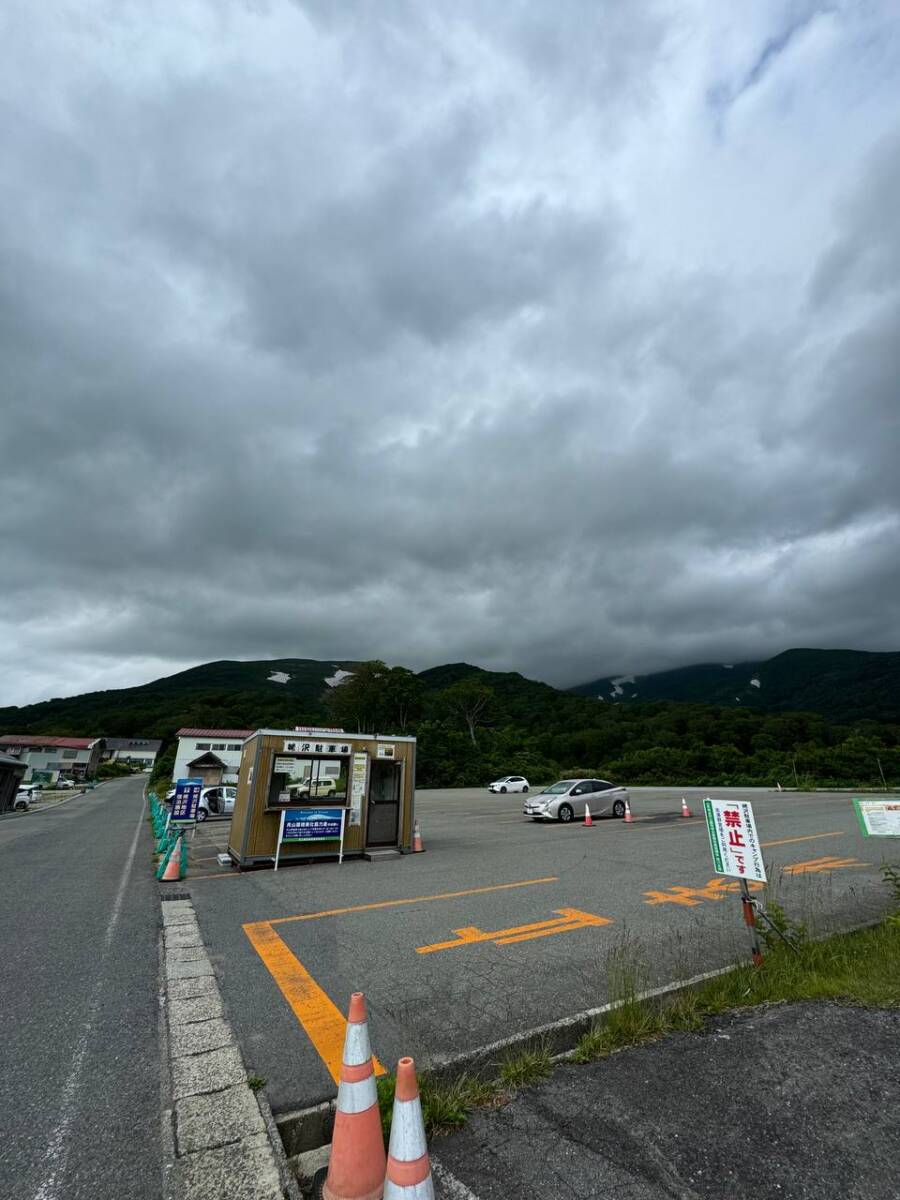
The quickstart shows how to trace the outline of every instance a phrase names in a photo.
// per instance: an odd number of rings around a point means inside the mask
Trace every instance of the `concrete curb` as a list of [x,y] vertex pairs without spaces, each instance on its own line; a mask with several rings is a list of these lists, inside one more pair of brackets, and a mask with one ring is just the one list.
[[166,1140],[173,1154],[166,1191],[167,1200],[270,1200],[300,1200],[300,1191],[290,1169],[269,1105],[262,1094],[251,1089],[239,1045],[226,1014],[211,962],[205,948],[191,900],[179,891],[177,899],[161,895],[162,923],[162,979],[164,994],[166,1063],[171,1099]]

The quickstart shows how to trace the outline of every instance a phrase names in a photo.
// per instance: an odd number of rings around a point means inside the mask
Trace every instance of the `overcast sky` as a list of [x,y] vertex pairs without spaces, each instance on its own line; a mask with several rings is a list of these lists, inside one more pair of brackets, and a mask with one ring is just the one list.
[[900,648],[900,33],[895,0],[835,3],[566,0],[375,0],[365,4],[280,0],[7,0],[0,18],[0,370],[0,704],[138,683],[214,658],[383,658],[417,668],[461,659],[569,685],[602,674],[771,655],[794,645]]

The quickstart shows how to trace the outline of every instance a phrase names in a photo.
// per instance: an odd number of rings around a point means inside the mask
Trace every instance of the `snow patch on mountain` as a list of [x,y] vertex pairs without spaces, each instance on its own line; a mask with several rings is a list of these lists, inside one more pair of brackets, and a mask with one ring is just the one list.
[[347,679],[353,676],[353,672],[343,670],[336,668],[333,676],[325,677],[325,683],[330,687],[337,687]]
[[291,675],[285,672],[279,671],[275,671],[268,676],[268,681],[282,684],[286,684],[291,679]]

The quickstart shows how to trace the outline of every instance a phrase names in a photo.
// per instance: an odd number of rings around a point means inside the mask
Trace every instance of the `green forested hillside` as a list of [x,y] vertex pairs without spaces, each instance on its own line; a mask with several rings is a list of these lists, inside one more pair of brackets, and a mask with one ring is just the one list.
[[666,700],[757,708],[772,711],[814,711],[840,722],[859,720],[900,721],[900,653],[839,650],[791,649],[766,661],[729,664],[702,664],[647,675],[602,677],[572,689],[575,693],[615,703],[654,700]]
[[[514,673],[489,672],[461,662],[416,673],[384,664],[285,659],[259,662],[214,662],[135,688],[87,694],[24,707],[0,709],[0,732],[162,737],[169,744],[180,725],[238,728],[281,727],[325,723],[346,728],[415,733],[419,740],[418,779],[420,786],[482,785],[501,773],[522,772],[536,782],[562,774],[591,773],[628,783],[689,784],[880,785],[882,771],[889,785],[900,786],[900,722],[861,719],[855,714],[879,706],[891,712],[891,663],[885,662],[881,676],[865,666],[855,698],[847,695],[849,662],[834,662],[834,688],[846,698],[845,709],[830,720],[820,713],[768,712],[757,706],[639,699],[615,704],[573,692],[564,692]],[[795,662],[808,668],[790,674],[787,654],[764,664],[769,696],[808,695],[825,705],[828,689],[819,652],[797,651]],[[338,687],[327,686],[339,669],[354,675]],[[871,684],[875,699],[868,701],[863,689]]]

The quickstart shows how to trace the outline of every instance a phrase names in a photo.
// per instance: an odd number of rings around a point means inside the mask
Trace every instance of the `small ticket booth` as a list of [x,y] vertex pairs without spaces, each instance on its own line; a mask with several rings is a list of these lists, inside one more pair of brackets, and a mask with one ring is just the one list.
[[315,730],[258,730],[245,741],[240,765],[237,795],[230,827],[228,853],[239,868],[274,862],[278,850],[280,866],[295,860],[338,857],[341,847],[338,838],[285,841],[279,846],[279,835],[288,814],[312,816],[314,811],[336,810],[343,817],[343,855],[351,857],[392,850],[407,852],[411,850],[414,813],[416,744],[414,738]]

